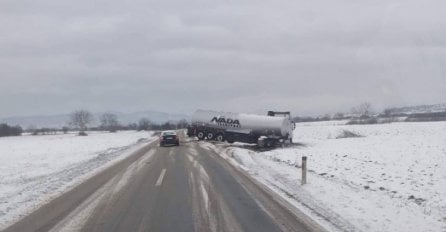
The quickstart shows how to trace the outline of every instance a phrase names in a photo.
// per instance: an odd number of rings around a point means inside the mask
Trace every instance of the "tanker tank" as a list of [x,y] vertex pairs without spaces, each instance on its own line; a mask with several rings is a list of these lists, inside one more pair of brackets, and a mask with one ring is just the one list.
[[201,110],[197,110],[192,116],[192,124],[199,125],[199,126],[213,128],[242,133],[249,133],[260,136],[265,135],[273,135],[283,137],[292,136],[293,124],[289,118],[283,117],[275,117],[258,115],[241,113],[236,113]]

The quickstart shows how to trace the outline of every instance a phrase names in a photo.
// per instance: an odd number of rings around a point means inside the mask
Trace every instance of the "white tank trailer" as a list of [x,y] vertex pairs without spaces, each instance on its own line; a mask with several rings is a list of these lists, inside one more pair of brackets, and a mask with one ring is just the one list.
[[272,147],[278,144],[288,143],[292,143],[293,132],[295,125],[291,118],[290,112],[283,112],[269,111],[267,116],[239,113],[222,112],[205,110],[197,110],[192,116],[192,123],[188,130],[188,136],[195,136],[200,140],[209,140],[226,141],[230,143],[236,142],[255,143],[261,146],[268,147]]

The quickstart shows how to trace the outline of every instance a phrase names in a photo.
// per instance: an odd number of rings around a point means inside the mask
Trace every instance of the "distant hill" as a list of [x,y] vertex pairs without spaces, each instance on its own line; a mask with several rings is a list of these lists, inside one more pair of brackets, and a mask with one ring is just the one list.
[[442,103],[444,104],[427,105],[411,106],[405,107],[401,107],[388,109],[389,113],[392,115],[403,115],[422,114],[431,113],[446,112],[446,103]]
[[[52,128],[60,128],[67,125],[69,120],[69,114],[61,114],[57,115],[49,115],[25,116],[11,117],[0,119],[0,123],[6,123],[10,125],[19,125],[25,128],[32,126],[39,128],[43,127]],[[147,118],[155,123],[164,123],[168,121],[178,121],[182,119],[190,120],[190,116],[182,114],[171,114],[163,112],[151,111],[140,111],[142,112],[127,113],[115,112],[111,112],[118,116],[120,123],[125,125],[131,123],[136,123],[142,118]],[[95,120],[93,125],[99,125],[99,118],[102,113],[94,113]]]
[[[126,113],[115,113],[118,117],[121,123],[125,124],[137,122],[142,118],[147,118],[153,122],[158,123],[164,123],[170,121],[178,121],[182,119],[190,120],[190,116],[189,115],[181,114],[172,114],[163,112],[151,111],[140,111],[142,112]],[[101,114],[98,114],[98,118],[99,116]]]
[[43,127],[50,128],[60,128],[67,125],[67,124],[69,120],[69,115],[64,115],[60,114],[62,115],[52,115],[46,116],[42,115],[30,116],[25,116],[11,117],[0,119],[1,124],[2,123],[6,123],[10,125],[19,125],[24,129],[28,128],[32,126],[39,128]]

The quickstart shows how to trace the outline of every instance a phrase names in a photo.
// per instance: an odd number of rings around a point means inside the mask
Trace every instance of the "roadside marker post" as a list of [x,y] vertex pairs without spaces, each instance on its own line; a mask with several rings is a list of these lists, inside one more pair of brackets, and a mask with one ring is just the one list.
[[308,157],[304,156],[302,158],[302,175],[301,184],[304,185],[307,183],[307,158]]

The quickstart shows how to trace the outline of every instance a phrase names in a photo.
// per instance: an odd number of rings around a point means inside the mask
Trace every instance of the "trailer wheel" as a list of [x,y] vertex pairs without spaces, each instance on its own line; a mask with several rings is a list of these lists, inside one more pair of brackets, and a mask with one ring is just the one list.
[[271,139],[267,139],[265,142],[265,147],[269,147],[268,148],[276,146],[275,145],[275,141]]
[[214,138],[214,133],[212,132],[208,132],[206,136],[208,140],[213,140]]
[[204,140],[205,138],[205,133],[203,131],[199,131],[197,134],[197,138],[200,140]]
[[217,140],[215,141],[222,142],[224,141],[224,135],[220,133],[219,135],[218,133],[215,139]]

